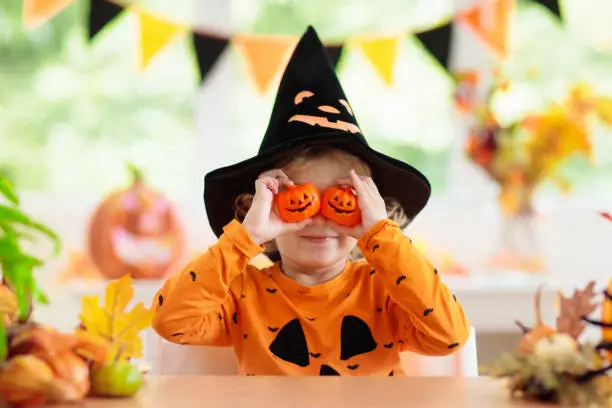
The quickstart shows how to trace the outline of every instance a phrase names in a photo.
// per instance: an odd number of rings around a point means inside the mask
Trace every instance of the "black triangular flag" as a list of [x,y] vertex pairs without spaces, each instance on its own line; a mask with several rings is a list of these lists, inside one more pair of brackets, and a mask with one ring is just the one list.
[[192,36],[192,40],[200,72],[201,81],[203,81],[206,76],[213,67],[218,59],[225,49],[228,44],[228,40],[223,38],[202,35],[194,32]]
[[453,23],[452,21],[444,25],[436,27],[431,30],[418,33],[415,35],[432,56],[448,71],[449,59],[450,59],[451,45],[453,30]]
[[329,45],[325,47],[328,56],[334,67],[335,68],[337,68],[338,63],[341,57],[343,49],[343,45]]
[[90,7],[88,23],[88,34],[91,41],[97,34],[100,31],[110,22],[118,16],[124,9],[120,6],[105,0],[90,0]]
[[562,18],[561,15],[560,4],[558,0],[533,0],[537,3],[545,7],[546,8],[560,19]]

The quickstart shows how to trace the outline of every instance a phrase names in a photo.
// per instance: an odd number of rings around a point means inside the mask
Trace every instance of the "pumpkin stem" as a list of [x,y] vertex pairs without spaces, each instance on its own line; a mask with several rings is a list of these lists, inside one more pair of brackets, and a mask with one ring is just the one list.
[[531,329],[520,322],[521,321],[515,320],[515,324],[522,330],[523,334],[525,334],[531,331]]
[[142,184],[144,180],[144,176],[142,170],[132,163],[128,163],[127,168],[131,176],[131,180],[133,185],[140,184]]

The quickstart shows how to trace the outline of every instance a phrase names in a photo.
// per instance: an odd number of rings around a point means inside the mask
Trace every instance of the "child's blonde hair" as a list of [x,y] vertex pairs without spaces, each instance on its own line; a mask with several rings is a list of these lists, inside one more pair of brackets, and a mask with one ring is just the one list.
[[[357,157],[347,152],[331,147],[309,147],[298,151],[286,154],[289,159],[277,163],[276,167],[284,171],[288,171],[293,168],[304,166],[308,162],[314,159],[327,158],[337,162],[346,163],[359,174],[371,176],[371,169],[366,163]],[[385,202],[389,219],[398,224],[402,230],[407,227],[410,221],[397,200],[390,197],[384,197]],[[253,198],[253,194],[245,193],[238,196],[234,203],[234,215],[237,220],[242,222],[250,208]],[[264,244],[264,254],[274,262],[280,259],[280,256],[273,240]],[[361,258],[362,255],[357,247],[350,253],[350,258],[354,260]]]

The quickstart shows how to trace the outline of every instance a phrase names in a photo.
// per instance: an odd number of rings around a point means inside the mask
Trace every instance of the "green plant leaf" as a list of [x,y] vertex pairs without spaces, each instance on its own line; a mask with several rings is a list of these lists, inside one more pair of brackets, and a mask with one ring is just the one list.
[[4,263],[21,263],[29,265],[31,267],[40,266],[44,263],[39,259],[26,254],[22,253],[20,248],[17,242],[9,237],[0,237],[0,260]]
[[7,222],[5,222],[0,218],[0,230],[4,231],[6,235],[11,237],[15,239],[22,238],[29,240],[31,242],[36,242],[36,236],[26,231],[19,231],[14,228]]
[[6,330],[3,319],[1,317],[0,320],[0,362],[2,362],[6,360],[8,352],[8,342]]
[[0,204],[0,220],[4,220],[4,223],[9,222],[18,223],[38,231],[44,234],[51,239],[54,245],[54,254],[58,254],[61,249],[61,242],[58,236],[50,229],[44,225],[32,220],[17,208],[12,207]]
[[0,195],[4,196],[8,201],[16,205],[20,204],[19,203],[19,199],[15,193],[13,188],[10,182],[4,177],[0,174]]
[[32,291],[32,298],[36,303],[44,305],[48,305],[49,304],[49,300],[46,294],[41,290],[39,286],[35,283],[33,288]]

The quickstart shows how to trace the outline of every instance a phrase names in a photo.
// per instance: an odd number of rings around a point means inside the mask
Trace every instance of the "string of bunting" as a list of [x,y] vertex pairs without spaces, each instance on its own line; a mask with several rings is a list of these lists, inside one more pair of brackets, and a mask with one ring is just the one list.
[[[297,41],[298,36],[267,35],[236,33],[231,38],[175,22],[151,12],[136,4],[122,4],[112,0],[91,0],[87,23],[89,40],[93,42],[98,35],[125,14],[136,16],[139,29],[139,69],[144,71],[153,58],[180,35],[189,35],[199,68],[201,81],[204,81],[231,42],[243,57],[257,89],[260,93],[265,93],[282,71]],[[505,58],[509,55],[508,36],[508,26],[516,0],[484,0],[458,11],[450,21],[421,32],[405,32],[383,37],[372,36],[351,38],[337,43],[325,43],[331,61],[337,67],[345,49],[349,45],[360,49],[387,85],[393,85],[393,73],[400,40],[412,34],[429,54],[448,72],[452,40],[457,24],[462,24],[480,38],[498,58]],[[23,0],[23,24],[28,29],[33,29],[43,24],[67,7],[73,0]],[[558,1],[548,0],[532,0],[542,4],[561,19]]]

